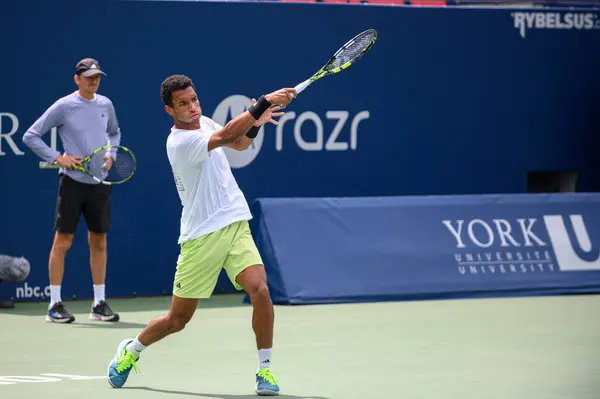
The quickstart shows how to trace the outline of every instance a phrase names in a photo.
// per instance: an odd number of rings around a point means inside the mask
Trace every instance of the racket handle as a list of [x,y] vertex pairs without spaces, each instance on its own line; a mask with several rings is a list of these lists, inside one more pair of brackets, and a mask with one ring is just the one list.
[[[296,89],[297,95],[299,94],[308,87],[311,83],[310,79],[308,79],[294,87],[295,91]],[[293,95],[291,94],[290,95],[293,99]]]
[[40,161],[39,164],[39,168],[42,169],[58,169],[62,167],[57,163],[54,163],[42,161]]

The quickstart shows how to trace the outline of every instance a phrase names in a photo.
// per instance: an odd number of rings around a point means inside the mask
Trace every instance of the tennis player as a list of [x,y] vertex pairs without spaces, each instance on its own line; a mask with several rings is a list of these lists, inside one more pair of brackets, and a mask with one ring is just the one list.
[[175,274],[171,308],[167,314],[153,320],[133,339],[126,339],[119,344],[116,355],[108,366],[108,380],[112,387],[119,388],[124,385],[132,368],[138,371],[136,362],[144,349],[171,334],[181,331],[192,318],[200,298],[210,298],[221,270],[225,269],[230,280],[238,290],[244,289],[249,295],[253,307],[252,326],[255,334],[258,353],[255,390],[258,395],[277,395],[279,391],[277,380],[271,371],[274,317],[274,310],[267,285],[265,270],[248,225],[251,215],[246,199],[237,184],[227,160],[223,146],[242,151],[249,147],[262,125],[268,122],[278,124],[271,118],[284,114],[274,112],[287,106],[296,93],[295,89],[284,89],[262,96],[246,111],[234,118],[223,127],[203,115],[193,82],[186,75],[169,76],[161,85],[161,95],[167,113],[173,117],[174,123],[166,142],[167,153],[183,208],[178,242],[181,249]]
[[[65,257],[71,246],[82,213],[85,218],[89,232],[88,237],[94,298],[89,317],[92,320],[115,322],[119,320],[119,315],[111,310],[105,298],[105,279],[107,259],[107,241],[106,237],[110,227],[110,204],[111,186],[99,184],[84,173],[72,169],[80,165],[82,159],[96,149],[107,144],[107,135],[111,145],[119,145],[121,135],[114,107],[110,99],[97,93],[103,72],[95,59],[87,58],[77,62],[74,78],[78,90],[54,102],[36,122],[24,134],[23,141],[34,153],[47,162],[56,162],[62,167],[59,171],[59,180],[55,219],[55,235],[49,259],[49,274],[51,297],[46,318],[47,322],[70,323],[76,319],[65,307],[61,298],[61,285],[64,272]],[[56,126],[65,151],[63,155],[46,144],[41,137]],[[107,154],[105,158],[107,170],[112,166],[112,158]]]

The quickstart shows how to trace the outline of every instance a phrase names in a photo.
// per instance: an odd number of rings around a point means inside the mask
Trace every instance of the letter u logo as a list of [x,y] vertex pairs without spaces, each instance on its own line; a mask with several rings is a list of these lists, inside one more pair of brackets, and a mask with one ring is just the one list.
[[593,248],[591,241],[582,216],[580,215],[570,215],[566,225],[562,216],[558,215],[551,215],[549,216],[544,216],[544,220],[559,268],[563,271],[583,271],[600,270],[600,252],[598,248]]

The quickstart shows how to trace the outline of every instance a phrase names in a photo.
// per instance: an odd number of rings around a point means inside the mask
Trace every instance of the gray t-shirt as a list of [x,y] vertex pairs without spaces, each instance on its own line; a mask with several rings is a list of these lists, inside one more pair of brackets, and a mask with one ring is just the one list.
[[[92,101],[81,97],[77,91],[57,100],[27,131],[23,137],[23,141],[34,153],[47,162],[54,162],[60,153],[47,145],[41,138],[55,126],[61,139],[64,150],[67,155],[78,156],[88,156],[96,149],[105,145],[119,145],[121,136],[115,110],[111,100],[104,96],[97,94]],[[98,184],[93,178],[80,171],[60,169],[60,173],[64,173],[81,183]]]

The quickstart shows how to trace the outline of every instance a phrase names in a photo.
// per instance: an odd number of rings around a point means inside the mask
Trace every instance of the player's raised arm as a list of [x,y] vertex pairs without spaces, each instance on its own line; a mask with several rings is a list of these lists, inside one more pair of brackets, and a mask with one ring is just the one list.
[[[273,118],[283,116],[285,112],[276,112],[283,108],[280,105],[276,105],[269,108],[254,124],[246,133],[246,134],[227,146],[232,149],[239,151],[243,151],[250,147],[257,136],[259,131],[261,127],[267,123],[271,123],[275,125],[279,125],[279,122]],[[256,99],[252,98],[252,104],[256,103]]]
[[284,108],[289,104],[292,99],[290,96],[291,93],[295,98],[296,90],[292,88],[284,88],[260,97],[259,100],[244,112],[229,122],[220,130],[213,133],[208,143],[208,151],[233,143],[245,134],[254,124],[273,104],[277,104]]

